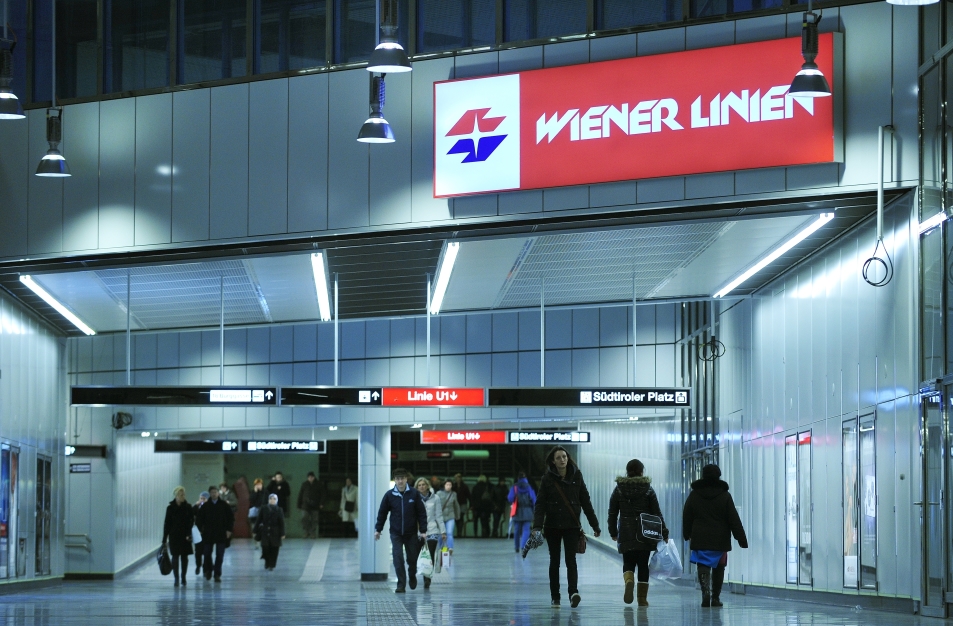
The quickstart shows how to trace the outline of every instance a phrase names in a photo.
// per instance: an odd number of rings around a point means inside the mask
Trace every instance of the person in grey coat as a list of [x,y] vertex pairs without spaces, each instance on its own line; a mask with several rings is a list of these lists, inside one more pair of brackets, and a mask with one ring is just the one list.
[[[435,559],[438,543],[447,539],[442,502],[438,496],[433,492],[430,482],[424,478],[419,478],[415,484],[415,489],[419,492],[427,513],[426,548],[432,562],[436,563]],[[429,589],[432,578],[424,576],[424,588]]]

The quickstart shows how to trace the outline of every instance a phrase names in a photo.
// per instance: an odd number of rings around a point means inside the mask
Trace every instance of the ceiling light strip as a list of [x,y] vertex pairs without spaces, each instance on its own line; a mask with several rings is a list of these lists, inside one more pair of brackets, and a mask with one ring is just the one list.
[[87,325],[68,309],[32,279],[31,275],[21,275],[20,281],[80,330],[87,335],[96,335],[95,331]]
[[430,313],[435,316],[439,313],[449,282],[454,264],[459,251],[459,242],[448,242],[441,258],[441,262],[438,269],[436,282],[433,295],[431,302]]
[[919,223],[918,232],[921,235],[937,227],[947,219],[947,216],[945,212],[941,211],[923,222]]
[[833,219],[835,213],[822,213],[810,224],[771,252],[715,293],[713,297],[720,298],[725,296],[765,267],[777,259]]
[[319,252],[311,254],[311,262],[315,284],[318,302],[320,317],[322,321],[330,321],[332,315],[331,311],[329,289],[327,277],[328,273],[326,267],[325,256],[323,252]]

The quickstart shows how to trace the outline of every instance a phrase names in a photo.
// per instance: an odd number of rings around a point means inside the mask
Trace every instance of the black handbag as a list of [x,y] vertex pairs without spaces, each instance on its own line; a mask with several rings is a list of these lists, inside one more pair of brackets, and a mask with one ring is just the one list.
[[351,501],[345,501],[344,507],[344,511],[348,513],[352,513],[354,512],[356,503]]
[[661,517],[647,513],[641,513],[640,518],[641,534],[645,539],[657,542],[663,540],[663,527]]
[[172,566],[171,559],[167,547],[164,543],[156,554],[157,562],[162,576],[169,575],[172,571]]

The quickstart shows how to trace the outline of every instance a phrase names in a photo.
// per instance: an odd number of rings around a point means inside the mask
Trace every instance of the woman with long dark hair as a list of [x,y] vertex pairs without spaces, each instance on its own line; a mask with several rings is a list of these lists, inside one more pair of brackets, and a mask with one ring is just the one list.
[[571,607],[576,608],[582,599],[578,591],[578,572],[576,562],[576,555],[582,529],[579,518],[583,510],[596,538],[601,532],[582,473],[563,446],[554,446],[547,455],[546,460],[549,469],[542,477],[535,507],[533,524],[534,534],[542,531],[548,545],[550,556],[549,575],[552,606],[560,607],[560,593],[559,570],[561,548],[565,549],[565,558]]

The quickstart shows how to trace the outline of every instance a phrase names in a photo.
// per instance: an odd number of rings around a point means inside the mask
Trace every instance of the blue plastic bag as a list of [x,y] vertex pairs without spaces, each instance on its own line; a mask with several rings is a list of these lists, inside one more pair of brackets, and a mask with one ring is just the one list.
[[680,578],[683,572],[683,568],[675,541],[672,538],[667,543],[663,542],[658,542],[656,550],[651,557],[649,563],[650,575],[660,579],[671,578]]

